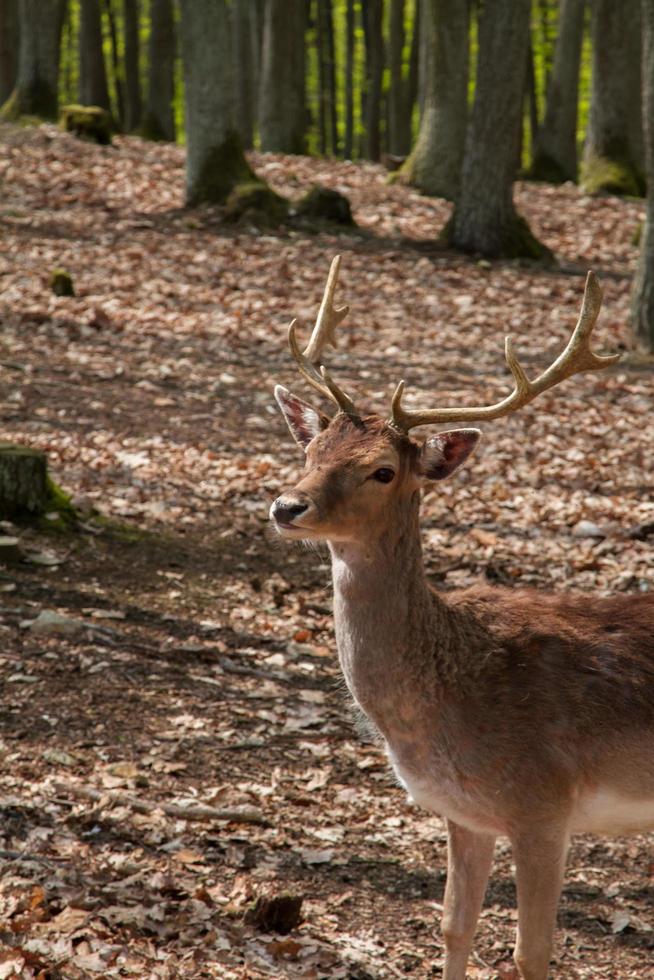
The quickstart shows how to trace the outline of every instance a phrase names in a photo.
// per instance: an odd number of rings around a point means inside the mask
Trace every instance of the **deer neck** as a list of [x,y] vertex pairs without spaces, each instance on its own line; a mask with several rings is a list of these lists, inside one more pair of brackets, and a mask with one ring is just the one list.
[[334,589],[334,619],[340,663],[349,689],[362,710],[384,731],[386,717],[413,716],[415,703],[424,699],[426,683],[435,691],[439,685],[435,638],[447,631],[448,608],[428,586],[424,571],[419,524],[419,495],[415,494],[393,524],[376,537],[362,542],[330,542]]

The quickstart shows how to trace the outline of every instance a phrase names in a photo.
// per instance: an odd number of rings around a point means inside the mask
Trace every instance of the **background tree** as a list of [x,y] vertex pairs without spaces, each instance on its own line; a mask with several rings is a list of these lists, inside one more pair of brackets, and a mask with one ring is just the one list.
[[245,158],[234,120],[234,107],[231,48],[228,13],[225,0],[181,0],[181,34],[184,71],[187,149],[186,178],[186,201],[191,205],[206,202],[223,203],[237,183],[253,180],[254,176]]
[[531,8],[530,0],[498,0],[485,4],[480,13],[478,31],[479,41],[475,95],[467,136],[460,193],[445,235],[454,247],[491,256],[521,256],[543,257],[548,251],[534,238],[523,218],[518,215],[513,204],[513,186],[519,137]]
[[84,105],[94,105],[109,110],[111,109],[103,47],[102,21],[99,0],[80,0],[79,67],[79,102]]
[[592,7],[592,84],[589,122],[582,171],[582,184],[589,192],[604,191],[637,195],[644,192],[640,69],[641,51],[640,0],[623,0],[619,4],[609,0],[594,0]]
[[124,55],[125,87],[125,127],[128,132],[133,132],[140,126],[142,110],[140,70],[140,9],[139,0],[123,0]]
[[643,112],[646,174],[648,190],[646,218],[638,266],[635,277],[632,301],[632,320],[636,336],[650,352],[654,352],[654,0],[642,0],[643,54]]
[[2,108],[2,114],[7,118],[17,118],[23,114],[55,119],[58,111],[58,82],[61,34],[66,5],[65,0],[18,0],[19,34],[18,65],[14,90]]
[[425,97],[416,146],[403,168],[403,179],[413,184],[424,192],[454,200],[459,191],[466,136],[469,66],[469,0],[423,0],[422,27],[426,41],[422,49],[424,59]]
[[176,38],[173,5],[172,0],[150,0],[150,32],[148,46],[147,94],[141,130],[148,139],[173,141],[175,137],[174,99],[175,95],[175,84],[174,77],[176,50]]
[[17,0],[0,0],[0,105],[4,104],[11,94],[15,85],[18,63],[18,7]]
[[379,160],[381,153],[381,121],[382,83],[384,63],[383,26],[383,7],[382,0],[362,0],[362,8],[366,58],[365,88],[363,94],[362,116],[365,122],[365,156],[372,160]]
[[256,4],[252,4],[251,0],[234,0],[232,7],[232,20],[234,63],[233,69],[235,81],[235,115],[237,126],[244,148],[249,149],[253,144],[259,81],[259,70],[260,53],[257,43],[258,37]]
[[577,132],[579,89],[579,77],[584,26],[585,0],[561,0],[558,29],[552,73],[547,85],[547,101],[544,121],[537,133],[530,173],[534,178],[555,182],[576,181],[578,164],[577,157]]
[[305,0],[266,0],[259,105],[259,130],[262,150],[291,153],[303,153],[305,148],[306,109],[305,104],[305,53],[306,5]]

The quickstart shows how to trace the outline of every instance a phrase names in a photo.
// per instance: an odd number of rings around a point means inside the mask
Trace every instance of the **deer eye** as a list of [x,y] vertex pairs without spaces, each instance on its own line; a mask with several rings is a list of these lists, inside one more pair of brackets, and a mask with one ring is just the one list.
[[379,468],[372,474],[372,478],[381,483],[387,484],[391,482],[394,478],[395,474],[393,470],[389,468]]

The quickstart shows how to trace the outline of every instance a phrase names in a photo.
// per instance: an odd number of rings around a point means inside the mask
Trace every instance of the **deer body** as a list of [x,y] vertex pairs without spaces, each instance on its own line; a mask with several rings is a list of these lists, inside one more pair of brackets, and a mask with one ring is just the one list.
[[[402,385],[395,394],[392,420],[357,414],[352,403],[323,369],[319,373],[298,349],[291,327],[291,348],[306,379],[337,402],[341,411],[332,420],[280,387],[275,393],[293,435],[306,453],[305,475],[293,490],[279,497],[270,510],[275,525],[284,537],[326,540],[332,557],[335,628],[340,665],[353,699],[378,730],[399,780],[418,804],[446,818],[448,827],[448,873],[444,905],[445,980],[463,980],[498,834],[510,838],[516,866],[519,916],[515,959],[523,980],[546,980],[566,854],[571,832],[585,831],[621,833],[654,828],[654,595],[597,599],[480,587],[441,596],[426,581],[421,552],[419,509],[422,484],[449,476],[470,455],[480,435],[474,428],[443,432],[418,445],[408,435],[408,426],[439,420],[436,412],[409,413],[401,407]],[[495,416],[528,399],[572,372],[605,366],[586,344],[600,301],[588,302],[588,285],[580,322],[564,356],[534,382],[528,382],[507,345],[507,356],[517,385],[514,394],[491,408]],[[323,340],[345,312],[331,310],[335,281],[333,265],[318,323],[307,351],[319,358]]]

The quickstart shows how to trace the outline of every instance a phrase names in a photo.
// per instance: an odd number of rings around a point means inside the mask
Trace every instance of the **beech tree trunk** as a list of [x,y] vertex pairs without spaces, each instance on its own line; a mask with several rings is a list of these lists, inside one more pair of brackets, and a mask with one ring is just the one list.
[[469,64],[469,0],[423,0],[421,26],[426,36],[425,92],[425,99],[416,146],[403,168],[403,178],[426,193],[454,200],[459,193],[466,135]]
[[232,68],[233,64],[228,13],[225,0],[181,0],[181,33],[185,88],[187,152],[186,177],[186,200],[189,205],[224,202],[237,183],[255,179],[245,157],[235,123],[234,110]]
[[408,88],[404,73],[403,55],[405,42],[404,18],[405,14],[405,0],[391,0],[390,15],[389,46],[390,87],[388,97],[388,119],[389,123],[388,144],[388,152],[395,156],[404,156],[409,152],[410,132],[410,112],[408,102]]
[[141,121],[142,109],[140,74],[140,19],[139,0],[124,0],[123,7],[124,39],[125,93],[125,115],[124,124],[127,132],[134,132],[139,126]]
[[346,23],[345,27],[346,35],[345,91],[345,133],[343,154],[346,159],[351,159],[353,152],[354,126],[354,43],[355,17],[354,0],[347,0],[346,7]]
[[382,0],[362,0],[362,7],[366,55],[366,82],[364,118],[365,122],[366,142],[365,148],[366,156],[371,160],[379,160],[381,153],[381,114],[382,80],[384,64],[384,52],[382,26],[383,10]]
[[18,0],[19,45],[18,52],[18,65],[15,87],[2,109],[2,115],[6,118],[17,118],[23,115],[32,115],[44,118],[56,119],[58,110],[58,81],[61,35],[66,5],[65,0]]
[[[175,141],[175,123],[173,106],[174,92],[174,75],[176,48],[174,13],[172,0],[150,0],[150,32],[148,50],[147,96],[141,129],[145,137],[152,140]],[[212,69],[208,66],[207,85],[211,76]]]
[[580,65],[584,26],[585,0],[561,0],[552,74],[548,84],[545,118],[537,134],[530,175],[534,178],[556,183],[576,181],[578,165],[577,154],[577,130]]
[[638,195],[644,193],[641,93],[641,43],[640,0],[594,0],[592,7],[592,80],[590,113],[582,171],[582,184],[588,192],[606,191],[621,194]]
[[292,153],[303,153],[305,148],[306,113],[305,98],[305,52],[306,6],[305,0],[267,0],[265,14],[259,106],[259,130],[262,150],[266,151]]
[[111,110],[103,48],[102,20],[99,0],[80,0],[80,32],[79,36],[80,52],[80,68],[79,83],[80,103],[84,105],[94,105],[109,110]]
[[632,323],[636,336],[649,352],[654,353],[654,134],[654,0],[642,0],[643,56],[643,111],[646,177],[648,189],[646,219],[632,297]]
[[0,0],[0,105],[4,104],[13,91],[16,80],[18,64],[18,9],[17,0]]
[[516,154],[520,131],[524,85],[524,70],[515,69],[526,64],[531,8],[531,0],[495,0],[485,4],[479,16],[477,78],[474,103],[467,135],[460,192],[446,235],[452,245],[464,251],[480,253],[492,257],[513,257],[518,256],[543,257],[549,253],[532,235],[525,221],[517,214],[513,202],[513,184],[516,167]]
[[235,116],[238,130],[244,148],[248,149],[252,147],[254,130],[256,119],[256,105],[258,88],[257,81],[257,70],[260,53],[255,46],[256,28],[254,21],[256,15],[250,0],[235,0],[232,6],[232,19],[235,87]]

